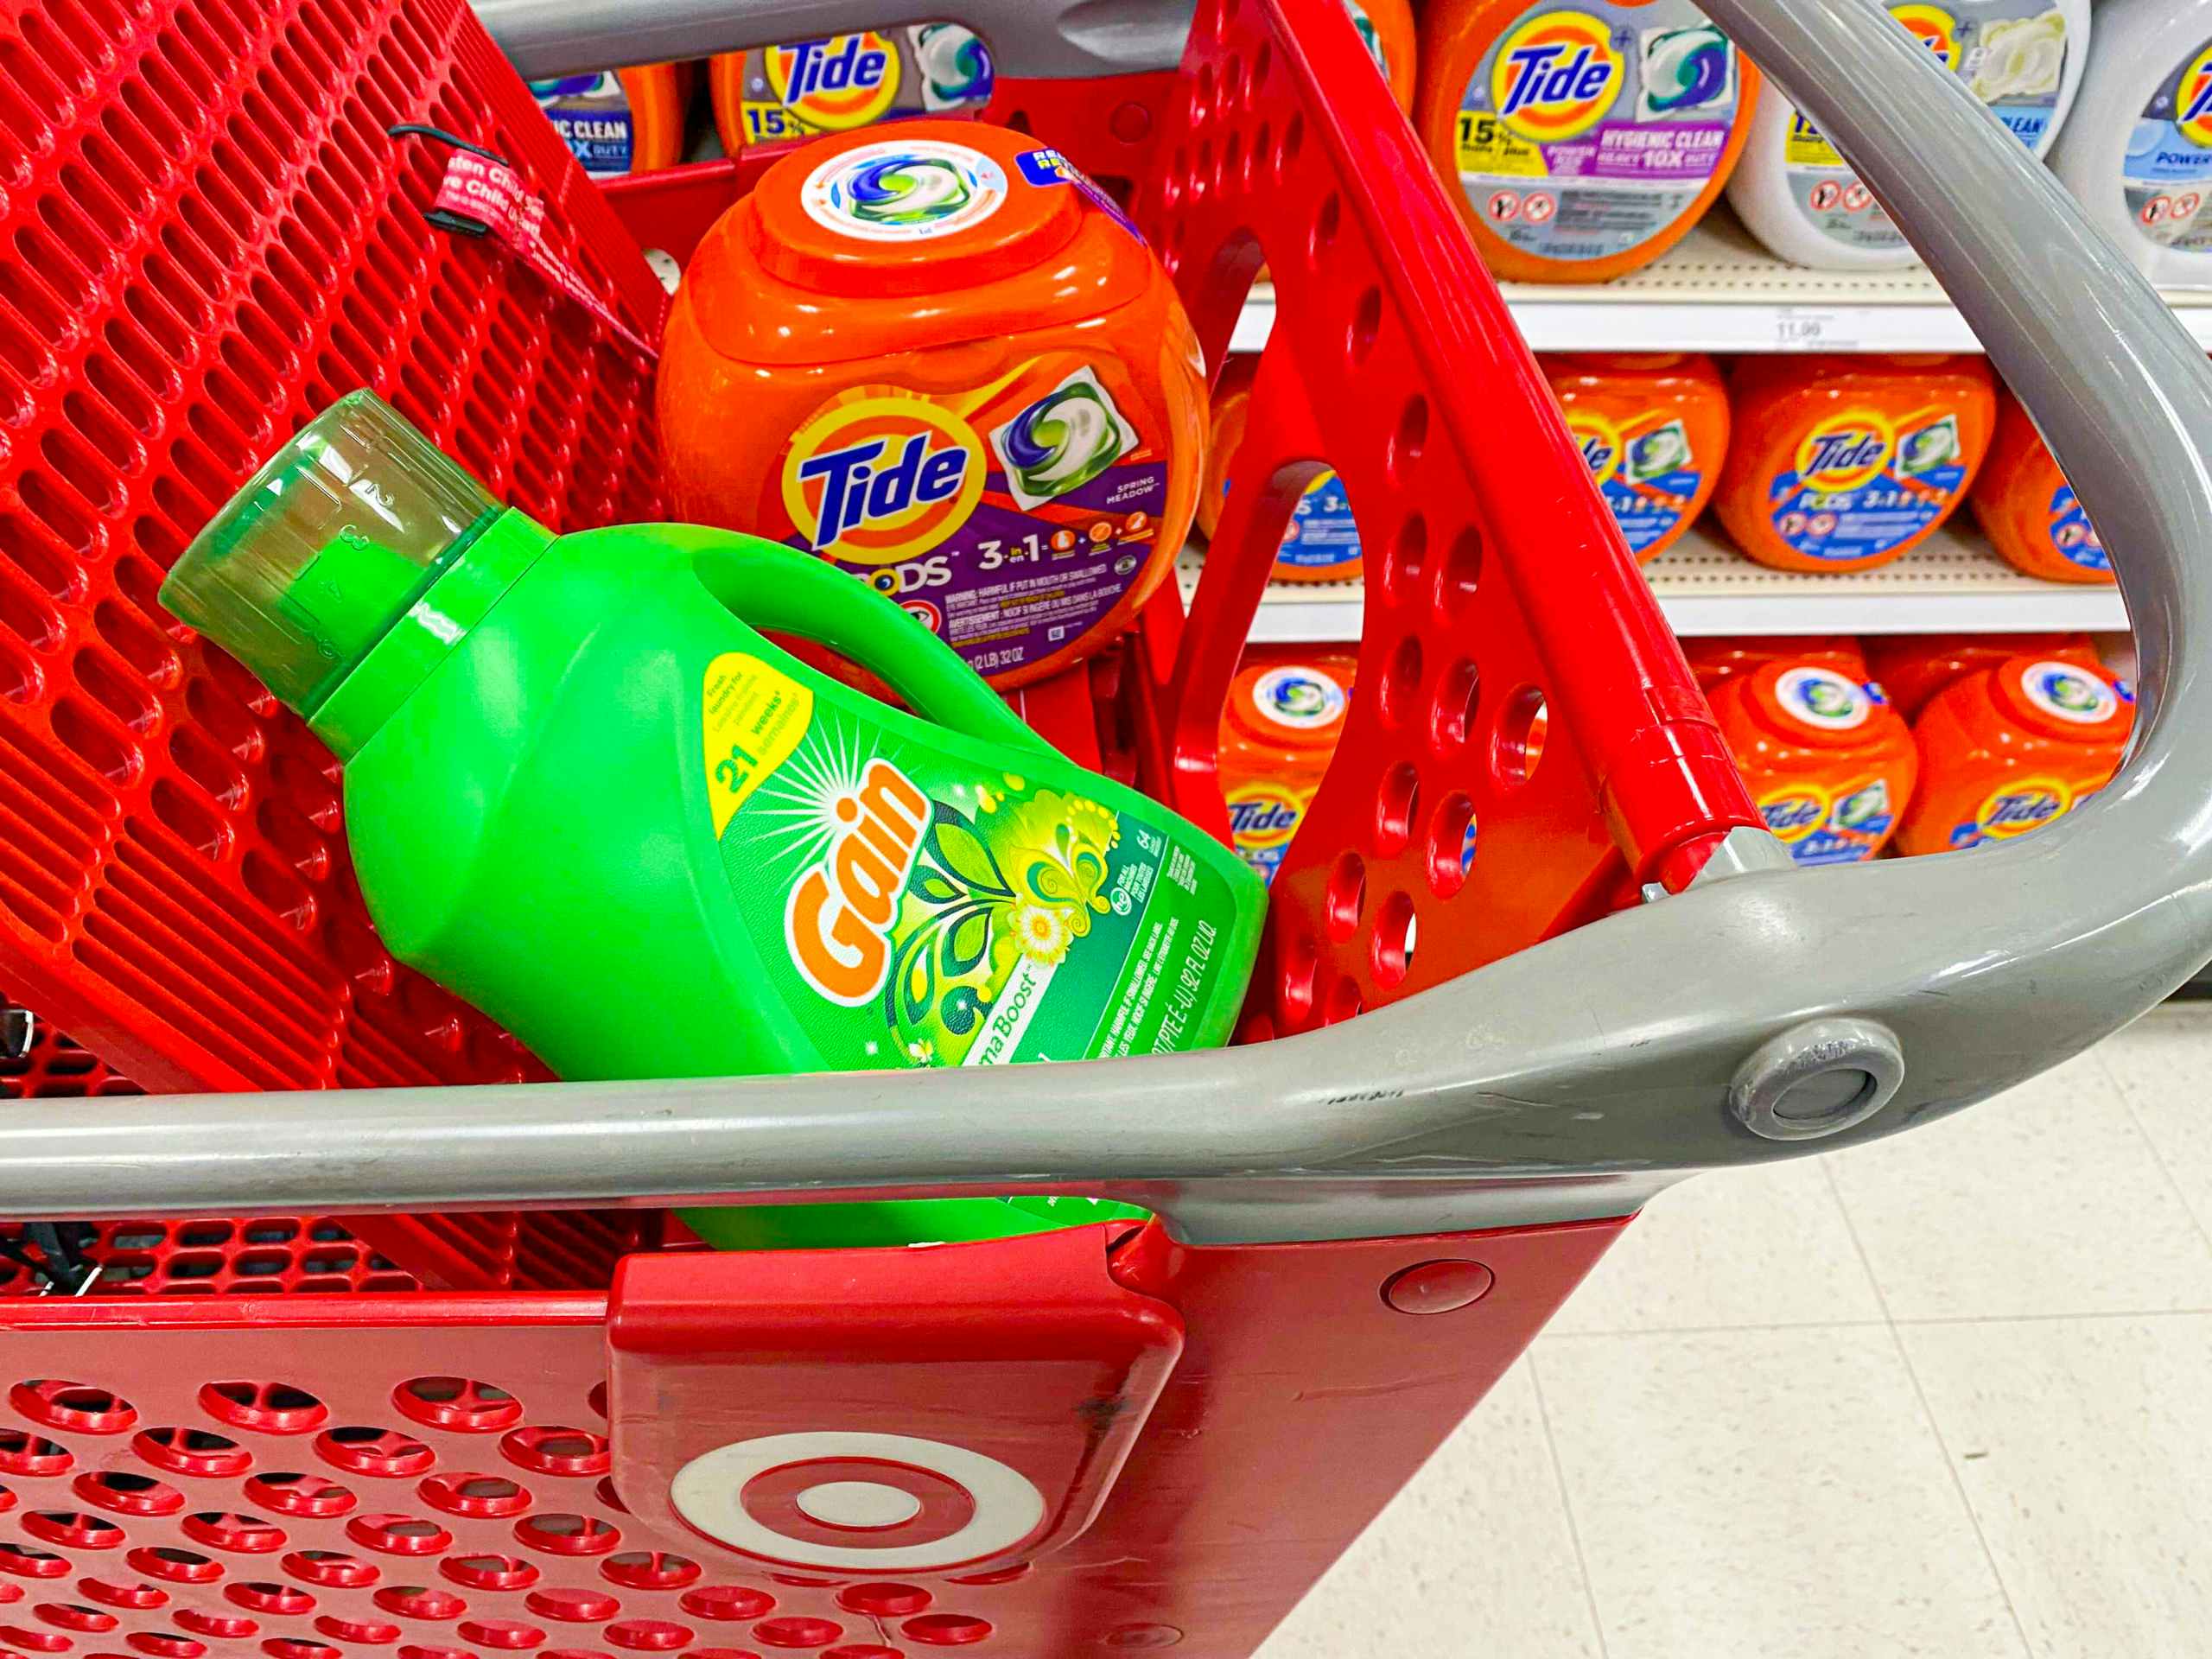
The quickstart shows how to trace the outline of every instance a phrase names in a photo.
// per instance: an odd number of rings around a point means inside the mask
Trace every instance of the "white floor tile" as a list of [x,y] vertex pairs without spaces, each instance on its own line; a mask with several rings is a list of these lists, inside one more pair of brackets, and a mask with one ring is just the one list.
[[2199,1659],[2212,1649],[2212,1316],[2157,1315],[2135,1318],[1934,1325],[1905,1329],[1902,1338],[2037,1659]]
[[1622,1236],[1548,1327],[1550,1332],[1581,1333],[1882,1321],[1884,1313],[1834,1193],[1816,1160],[1805,1159],[1747,1170],[1701,1174],[1661,1194]]
[[1894,1320],[2212,1309],[2212,1244],[2192,1217],[2102,1065],[2093,1052],[1994,1100],[1924,1128],[1828,1159],[1843,1205]]
[[1610,1659],[1889,1659],[1895,1655],[1964,1659],[2024,1655],[2019,1635],[1889,1329],[1851,1328],[1543,1338],[1534,1362]]
[[1262,1649],[1257,1659],[1363,1659],[1400,1655],[1445,1659],[1482,1654],[1505,1659],[1598,1659],[1600,1651],[1552,1459],[1525,1359],[1504,1377],[1485,1402]]
[[2208,1109],[2212,1109],[2212,1005],[2177,1005],[2155,1013],[2100,1047],[2096,1056],[2120,1089],[2139,1125],[2202,1230],[2212,1234],[2212,1129],[2208,1129]]

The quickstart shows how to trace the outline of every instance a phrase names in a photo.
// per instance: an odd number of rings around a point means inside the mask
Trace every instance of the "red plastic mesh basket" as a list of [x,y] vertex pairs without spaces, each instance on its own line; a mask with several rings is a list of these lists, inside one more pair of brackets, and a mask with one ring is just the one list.
[[[461,0],[0,0],[0,956],[23,998],[151,1089],[175,1090],[505,1081],[545,1074],[492,1023],[388,957],[369,927],[340,837],[337,768],[326,752],[233,661],[202,648],[155,600],[166,566],[264,454],[322,406],[356,385],[374,385],[504,496],[558,528],[655,517],[658,500],[645,368],[588,316],[491,245],[450,238],[423,220],[443,168],[435,146],[385,136],[393,124],[428,122],[506,156],[552,205],[556,245],[631,326],[654,334],[665,297]],[[363,1236],[435,1281],[508,1283],[514,1224],[493,1219],[364,1222]]]

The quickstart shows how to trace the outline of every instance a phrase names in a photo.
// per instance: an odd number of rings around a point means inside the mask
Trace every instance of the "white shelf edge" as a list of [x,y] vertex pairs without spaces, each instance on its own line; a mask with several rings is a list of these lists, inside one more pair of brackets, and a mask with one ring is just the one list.
[[[1826,272],[1796,267],[1765,252],[1726,211],[1715,211],[1662,259],[1618,281],[1596,286],[1503,284],[1509,307],[1530,347],[1537,351],[1878,352],[1980,352],[1981,344],[1929,273],[1920,267],[1879,272]],[[1250,353],[1263,346],[1273,327],[1276,305],[1272,289],[1262,285],[1249,296],[1233,334],[1231,351]],[[2167,290],[2165,298],[2198,342],[2212,349],[2212,289]]]
[[[1878,634],[1944,632],[2126,632],[2129,624],[2117,588],[2044,582],[2011,571],[1970,526],[1954,524],[1894,565],[1855,575],[1827,576],[1770,571],[1745,559],[1702,527],[1646,571],[1669,625],[1682,637],[1778,634]],[[1363,582],[1270,585],[1248,637],[1256,644],[1329,644],[1358,640],[1363,617]],[[1192,549],[1178,566],[1185,603],[1195,590],[1200,559]]]

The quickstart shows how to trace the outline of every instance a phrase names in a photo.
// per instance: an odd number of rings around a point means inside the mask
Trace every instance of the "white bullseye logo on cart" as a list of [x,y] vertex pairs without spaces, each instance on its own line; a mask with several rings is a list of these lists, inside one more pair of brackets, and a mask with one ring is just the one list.
[[915,1572],[950,1568],[1006,1552],[1028,1539],[1045,1517],[1044,1496],[1025,1475],[994,1458],[943,1442],[896,1434],[829,1431],[772,1435],[730,1443],[697,1457],[679,1470],[670,1484],[671,1504],[690,1526],[731,1548],[778,1564],[810,1567]]

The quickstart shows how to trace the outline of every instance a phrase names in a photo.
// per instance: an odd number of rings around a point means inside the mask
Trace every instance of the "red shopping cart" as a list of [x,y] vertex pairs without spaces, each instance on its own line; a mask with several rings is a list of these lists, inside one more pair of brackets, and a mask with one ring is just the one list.
[[[1885,32],[1729,0],[1711,8],[1778,69],[1840,64],[1868,108],[1805,101],[1916,225],[1947,276],[1992,265],[1964,207],[2043,213],[1998,262],[2038,303],[1968,308],[2069,459],[2097,457],[2098,420],[2130,434],[2089,494],[2146,618],[2145,751],[2105,799],[2034,840],[1974,860],[1795,875],[1759,830],[1707,712],[1439,183],[1332,0],[1205,0],[1198,7],[947,3],[991,33],[1004,76],[990,114],[1124,180],[1217,363],[1246,283],[1268,262],[1281,319],[1259,372],[1271,394],[1187,623],[1169,600],[1119,654],[1024,697],[1063,744],[1210,817],[1212,724],[1291,500],[1324,457],[1351,486],[1374,559],[1356,711],[1338,762],[1278,882],[1249,1048],[1055,1071],[1050,1100],[1019,1071],[566,1087],[378,947],[346,869],[329,759],[249,679],[159,612],[159,573],[259,453],[335,394],[371,381],[500,492],[560,528],[653,512],[658,480],[639,356],[661,303],[628,235],[563,155],[461,0],[0,0],[0,976],[126,1074],[156,1088],[334,1091],[26,1101],[0,1120],[0,1215],[81,1224],[61,1251],[101,1273],[10,1278],[0,1490],[0,1649],[167,1659],[653,1653],[889,1659],[957,1646],[1045,1658],[1137,1649],[1246,1655],[1506,1368],[1643,1199],[1679,1173],[1951,1110],[2094,1040],[2202,959],[2207,835],[2178,645],[2212,639],[2212,591],[2175,556],[2212,518],[2187,457],[2212,428],[2212,372],[1970,110]],[[921,1250],[714,1255],[650,1225],[665,1201],[1020,1189],[1125,1197],[1162,1219]],[[862,23],[877,5],[727,5],[481,0],[518,61],[546,73]],[[586,304],[510,256],[431,227],[441,152],[391,128],[429,124],[512,162]],[[622,213],[675,253],[744,181],[742,163],[634,188]],[[2043,370],[2093,303],[2130,314],[2135,361]],[[2017,895],[2035,880],[2081,896],[2024,918]]]

